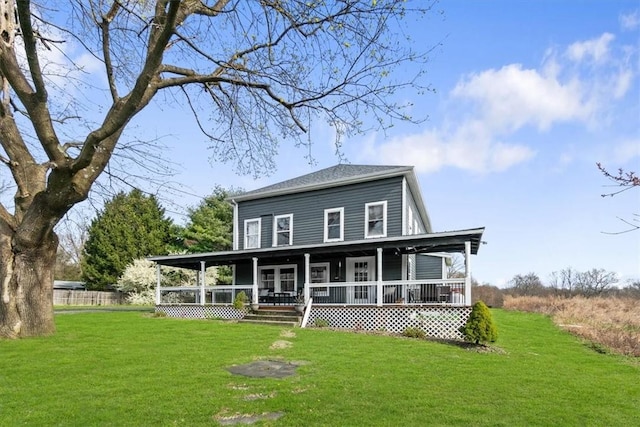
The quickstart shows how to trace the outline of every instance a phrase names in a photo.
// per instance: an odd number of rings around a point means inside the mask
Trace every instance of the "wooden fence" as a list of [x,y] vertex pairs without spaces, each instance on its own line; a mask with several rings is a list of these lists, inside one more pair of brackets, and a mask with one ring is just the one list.
[[54,289],[54,294],[53,301],[54,305],[116,305],[124,303],[124,295],[119,292],[91,291],[79,290],[66,290]]

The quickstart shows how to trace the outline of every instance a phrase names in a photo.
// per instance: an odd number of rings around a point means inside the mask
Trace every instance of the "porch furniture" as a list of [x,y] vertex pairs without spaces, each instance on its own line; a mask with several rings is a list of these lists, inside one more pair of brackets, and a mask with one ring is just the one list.
[[384,294],[383,299],[385,303],[392,303],[396,302],[397,299],[396,294],[396,287],[394,286],[386,286],[384,292]]
[[269,296],[269,289],[260,289],[259,294],[259,302],[263,303],[267,303]]
[[448,302],[450,301],[450,297],[451,289],[449,286],[438,286],[436,289],[437,297],[437,301],[440,302]]

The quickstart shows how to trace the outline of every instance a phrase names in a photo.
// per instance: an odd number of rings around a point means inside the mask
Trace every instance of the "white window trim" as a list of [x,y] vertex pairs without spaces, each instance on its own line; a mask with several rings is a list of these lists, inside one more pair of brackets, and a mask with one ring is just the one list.
[[[364,238],[379,238],[387,236],[387,201],[372,202],[365,204],[365,211],[364,232]],[[369,229],[368,225],[369,221],[369,207],[377,205],[383,205],[383,231],[381,235],[369,235]]]
[[[244,246],[243,244],[244,249],[257,249],[261,248],[261,218],[251,218],[253,219],[248,219],[244,220]],[[257,222],[258,224],[258,228],[257,235],[258,233],[257,246],[255,247],[250,247],[248,246],[248,242],[247,227],[249,223],[254,223],[252,222]]]
[[[327,274],[325,282],[318,282],[321,283],[330,283],[330,276],[331,272],[330,267],[330,263],[326,262],[324,263],[310,263],[310,269],[314,267],[322,267],[326,268]],[[329,296],[329,287],[314,287],[313,290],[312,296]],[[314,286],[317,286],[318,283],[313,283]]]
[[[280,265],[258,266],[258,277],[261,278],[262,276],[262,271],[266,269],[274,269],[274,292],[282,292],[281,289],[280,270],[283,269],[293,268],[294,272],[294,285],[293,297],[297,293],[298,287],[298,283],[297,264],[288,264],[284,265]],[[259,287],[261,284],[259,282]]]
[[[324,209],[324,242],[333,242],[344,241],[344,206],[339,208]],[[328,222],[328,215],[335,212],[340,212],[340,237],[331,239],[328,237],[329,233]]]
[[278,219],[283,218],[289,218],[289,241],[288,245],[291,246],[293,241],[293,214],[286,214],[284,215],[278,215],[274,216],[273,225],[273,230],[272,245],[273,247],[282,246],[287,246],[285,245],[278,245],[277,240],[278,233],[277,228],[277,223]]

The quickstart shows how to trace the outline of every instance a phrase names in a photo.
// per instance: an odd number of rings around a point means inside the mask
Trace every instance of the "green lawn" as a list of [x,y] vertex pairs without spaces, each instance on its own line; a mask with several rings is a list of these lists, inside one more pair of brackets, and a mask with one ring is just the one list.
[[[637,425],[640,408],[640,363],[628,359],[596,353],[573,337],[555,328],[547,318],[534,314],[493,311],[501,335],[497,344],[505,354],[474,352],[455,346],[419,340],[312,329],[294,329],[295,337],[281,337],[282,328],[211,321],[199,321],[149,317],[149,313],[119,312],[63,314],[57,315],[58,333],[53,337],[15,341],[0,341],[0,425],[120,426],[217,425],[216,417],[282,411],[284,417],[257,425],[299,426],[304,425],[351,426],[374,425],[465,425],[520,426],[541,425],[608,426]],[[267,358],[306,362],[294,377],[283,379],[254,379],[230,375],[225,367]],[[291,348],[269,349],[276,340],[291,341]]]

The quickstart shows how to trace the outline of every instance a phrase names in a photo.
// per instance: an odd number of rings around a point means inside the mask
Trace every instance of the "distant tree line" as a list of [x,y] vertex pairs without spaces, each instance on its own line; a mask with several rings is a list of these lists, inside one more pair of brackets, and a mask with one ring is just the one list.
[[585,271],[578,271],[570,267],[561,270],[552,272],[547,283],[543,283],[537,274],[533,273],[515,275],[509,282],[509,286],[503,292],[516,296],[531,296],[558,295],[568,297],[578,295],[587,297],[602,296],[627,296],[640,298],[640,279],[627,281],[625,285],[620,287],[617,274],[600,268],[595,268]]
[[576,296],[593,297],[597,296],[606,297],[626,297],[640,299],[640,279],[630,280],[620,284],[616,273],[597,268],[582,272],[569,267],[559,271],[555,271],[550,274],[548,281],[544,283],[536,273],[517,274],[509,281],[507,287],[502,288],[486,283],[481,284],[472,276],[472,303],[482,301],[490,307],[498,308],[503,306],[504,296],[554,296],[569,297]]

